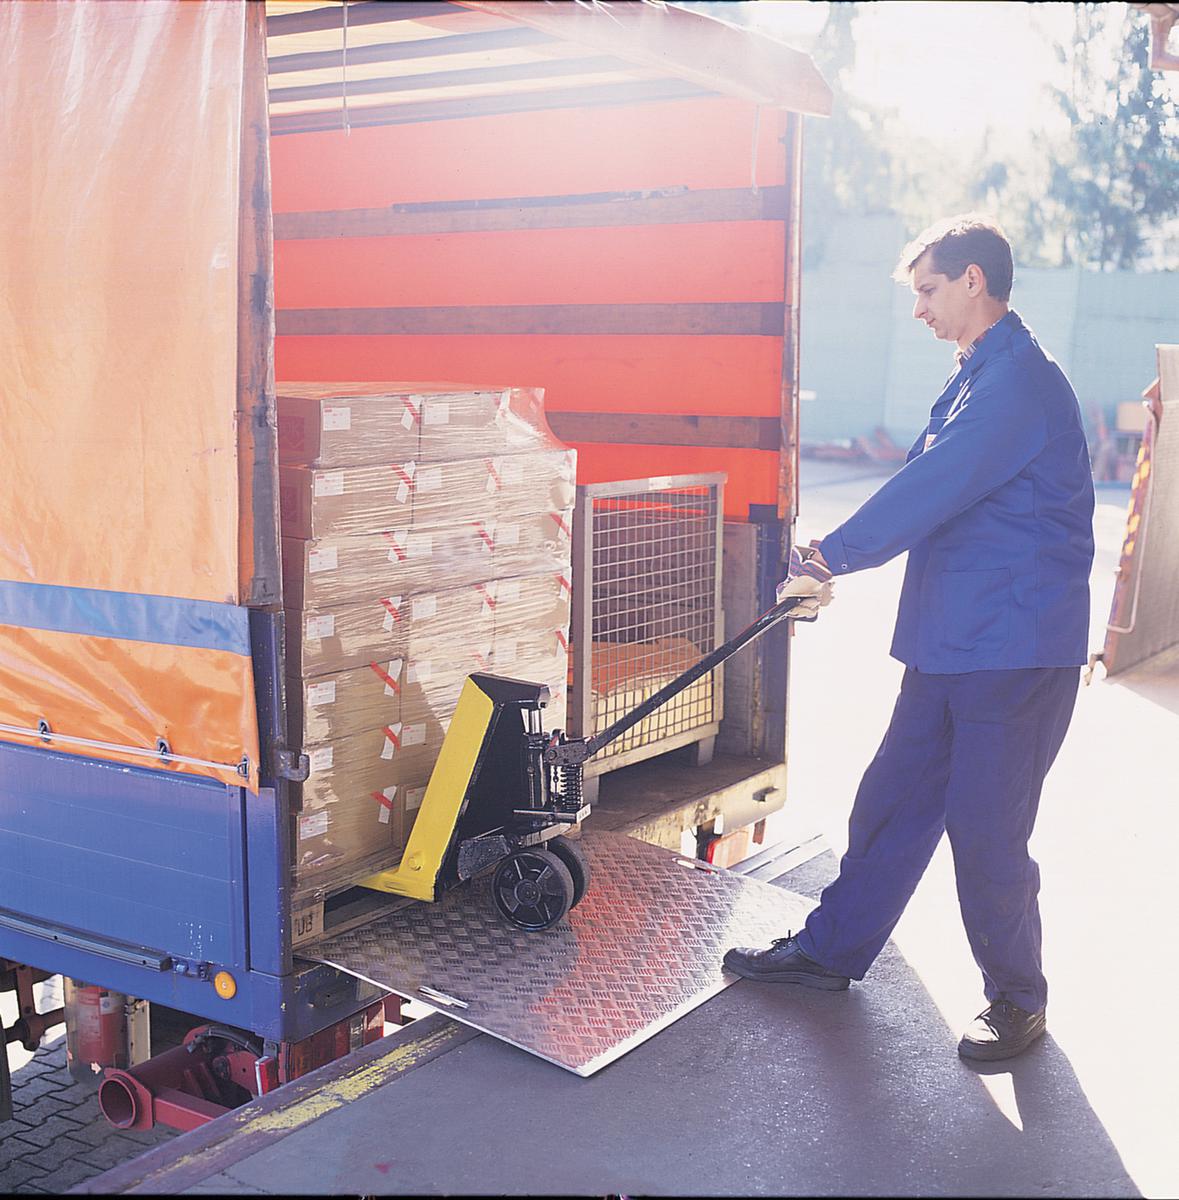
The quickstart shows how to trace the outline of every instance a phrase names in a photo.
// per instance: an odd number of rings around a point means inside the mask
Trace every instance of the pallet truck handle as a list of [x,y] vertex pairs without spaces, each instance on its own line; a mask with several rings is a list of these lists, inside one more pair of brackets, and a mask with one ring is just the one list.
[[603,731],[583,741],[568,742],[551,748],[546,754],[547,761],[568,764],[583,762],[603,748],[770,628],[788,617],[790,613],[801,601],[803,597],[788,597],[765,612],[743,631],[711,652]]

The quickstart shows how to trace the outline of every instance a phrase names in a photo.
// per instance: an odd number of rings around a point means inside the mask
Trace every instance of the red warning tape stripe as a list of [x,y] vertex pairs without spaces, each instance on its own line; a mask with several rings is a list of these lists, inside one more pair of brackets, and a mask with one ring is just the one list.
[[371,669],[389,686],[393,688],[398,694],[401,691],[399,682],[386,672],[377,663],[373,662],[369,664]]
[[494,551],[494,541],[481,522],[474,522],[472,523],[489,550]]
[[383,731],[392,743],[396,749],[401,749],[401,741],[399,735],[393,732],[392,727],[384,727]]
[[387,808],[391,811],[394,809],[394,803],[381,792],[375,791],[370,794],[381,805]]
[[398,562],[405,561],[407,556],[407,552],[405,548],[401,546],[392,533],[387,532],[382,535],[389,541],[398,557]]
[[402,621],[402,616],[399,607],[395,606],[389,598],[381,598],[380,602],[393,617],[397,621]]

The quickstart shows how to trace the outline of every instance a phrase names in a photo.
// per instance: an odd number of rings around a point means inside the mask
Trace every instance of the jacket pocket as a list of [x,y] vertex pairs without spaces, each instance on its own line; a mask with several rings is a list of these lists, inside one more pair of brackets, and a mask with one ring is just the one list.
[[1012,577],[1007,567],[988,570],[952,571],[941,574],[943,641],[947,648],[963,651],[996,651],[1004,648],[1009,639]]

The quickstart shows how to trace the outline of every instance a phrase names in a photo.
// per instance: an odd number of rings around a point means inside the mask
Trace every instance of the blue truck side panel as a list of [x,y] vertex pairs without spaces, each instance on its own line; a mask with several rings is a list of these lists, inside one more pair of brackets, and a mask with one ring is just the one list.
[[83,925],[93,935],[138,944],[181,958],[224,964],[249,962],[244,901],[243,790],[185,776],[103,762],[34,747],[5,745],[0,756],[0,907],[57,925]]
[[[280,1041],[296,1041],[352,1014],[384,994],[382,990],[325,966],[297,962],[290,948],[290,834],[286,783],[269,770],[274,749],[283,743],[283,698],[281,688],[282,613],[250,612],[263,767],[259,794],[213,781],[153,768],[125,766],[41,747],[0,742],[0,957],[99,985]],[[219,969],[232,974],[238,990],[228,1001],[217,994],[211,979]]]

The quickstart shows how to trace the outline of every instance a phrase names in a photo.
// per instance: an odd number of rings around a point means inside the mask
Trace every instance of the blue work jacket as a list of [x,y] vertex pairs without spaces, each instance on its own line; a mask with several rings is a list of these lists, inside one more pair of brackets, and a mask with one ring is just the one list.
[[1094,548],[1092,526],[1095,493],[1078,400],[1066,376],[1013,310],[994,325],[953,375],[932,407],[930,422],[910,450],[905,465],[820,544],[822,554],[836,575],[878,566],[905,551],[909,552],[891,653],[908,666],[929,673],[1083,665],[1087,658],[1090,572]]

